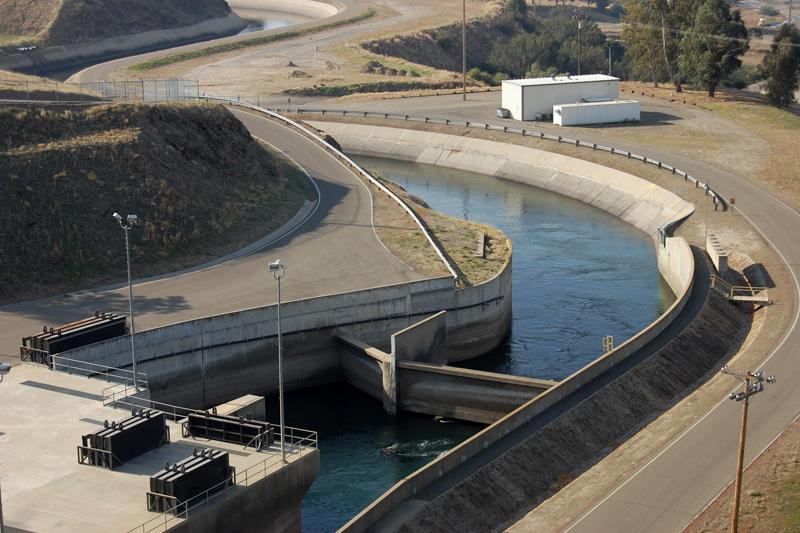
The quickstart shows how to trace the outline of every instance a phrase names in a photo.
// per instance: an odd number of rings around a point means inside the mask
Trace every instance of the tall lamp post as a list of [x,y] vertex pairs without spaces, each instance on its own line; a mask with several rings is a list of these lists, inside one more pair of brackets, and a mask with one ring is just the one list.
[[764,390],[764,383],[776,383],[775,376],[766,377],[764,369],[754,372],[736,372],[724,366],[720,372],[735,376],[742,384],[743,390],[739,392],[733,392],[729,395],[731,400],[742,402],[742,411],[738,453],[731,526],[731,533],[738,533],[738,520],[743,469],[749,397]]
[[285,434],[284,411],[284,403],[282,357],[282,338],[281,315],[281,280],[284,274],[284,265],[280,264],[280,259],[273,262],[269,262],[268,267],[269,270],[277,281],[278,293],[277,318],[278,330],[278,370],[279,392],[279,401],[281,445],[281,458],[283,463],[286,463],[285,454]]
[[[11,365],[7,363],[0,363],[0,382],[2,382],[4,376],[11,372]],[[2,499],[1,488],[0,490],[0,533],[4,533],[5,532],[3,516],[2,505]]]
[[138,392],[138,385],[137,366],[135,352],[135,343],[134,338],[135,334],[131,270],[130,248],[129,241],[129,232],[138,222],[138,216],[133,214],[128,214],[125,219],[118,213],[114,212],[112,216],[116,219],[120,226],[124,231],[125,237],[126,257],[127,265],[130,329],[130,337],[133,377],[134,390]]

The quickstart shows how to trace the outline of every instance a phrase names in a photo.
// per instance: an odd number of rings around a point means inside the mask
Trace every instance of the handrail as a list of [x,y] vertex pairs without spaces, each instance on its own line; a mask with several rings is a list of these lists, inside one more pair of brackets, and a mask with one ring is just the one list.
[[[212,501],[224,495],[237,486],[247,487],[267,477],[269,468],[282,463],[281,455],[277,453],[246,469],[235,474],[233,484],[227,479],[186,500],[175,505],[151,519],[128,531],[128,533],[149,533],[157,531],[166,531],[173,527],[172,523],[184,520],[189,517],[189,512],[200,505],[207,505]],[[301,454],[305,451],[317,448],[317,432],[312,432],[313,436],[287,447],[285,451],[290,456]]]
[[687,181],[694,183],[696,187],[704,189],[705,194],[712,197],[716,210],[719,206],[723,211],[727,211],[727,204],[723,198],[706,183],[695,178],[684,171],[655,159],[628,151],[577,139],[520,128],[514,128],[485,123],[424,116],[395,113],[386,113],[363,111],[332,110],[304,108],[289,109],[271,108],[274,113],[289,112],[300,114],[329,114],[345,116],[360,116],[366,118],[371,117],[456,126],[519,134],[523,136],[537,137],[543,140],[550,140],[581,147],[585,147],[602,151],[651,164],[674,174],[682,177]]
[[[149,520],[132,529],[127,533],[149,533],[157,531],[167,531],[172,527],[171,523],[187,519],[190,511],[200,505],[206,505],[238,486],[247,487],[267,477],[269,468],[282,463],[282,459],[279,453],[275,454],[252,466],[235,474],[233,484],[229,480],[225,480],[186,500],[177,504]],[[286,430],[293,430],[288,433],[285,451],[288,456],[300,455],[305,451],[318,449],[318,432],[287,427]],[[295,437],[294,431],[300,431],[306,435]]]
[[748,285],[740,286],[733,285],[722,278],[712,273],[710,277],[711,288],[715,289],[719,288],[729,295],[729,299],[733,299],[738,294],[744,293],[752,295],[768,290],[768,287],[752,286]]
[[282,121],[298,129],[318,143],[326,150],[331,153],[337,158],[345,162],[400,205],[418,226],[440,259],[445,265],[456,282],[459,278],[457,273],[435,241],[427,228],[408,205],[395,194],[342,152],[333,146],[318,135],[299,123],[269,109],[237,100],[228,98],[209,96],[202,96],[197,99],[220,101],[232,105],[255,110]]
[[[81,372],[86,374],[86,377],[91,378],[98,375],[104,376],[107,381],[119,381],[125,384],[134,382],[134,371],[73,359],[57,355],[49,355],[49,365],[51,370],[65,372],[71,374],[74,372]],[[148,377],[146,373],[136,371],[136,377],[140,388],[147,389],[148,383]]]

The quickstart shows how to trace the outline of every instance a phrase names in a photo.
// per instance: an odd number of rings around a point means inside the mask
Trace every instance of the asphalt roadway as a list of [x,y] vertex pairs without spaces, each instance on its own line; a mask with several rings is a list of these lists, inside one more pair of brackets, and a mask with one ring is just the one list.
[[[638,532],[658,533],[680,531],[721,491],[732,481],[735,469],[739,427],[740,405],[724,396],[712,410],[699,419],[685,432],[669,443],[644,465],[566,530],[573,533]],[[794,285],[773,290],[775,300],[789,302],[791,291],[796,294],[791,325],[781,343],[764,361],[768,374],[776,374],[778,381],[751,401],[745,461],[750,461],[777,437],[790,422],[800,414],[800,389],[795,378],[800,375],[800,330],[797,326],[800,295],[797,273],[800,268],[800,242],[796,236],[800,225],[800,214],[780,200],[740,177],[701,162],[672,154],[666,149],[614,143],[615,148],[627,150],[673,165],[708,183],[725,198],[736,198],[736,209],[751,222],[780,255],[789,269]],[[467,104],[462,103],[460,95],[387,100],[327,106],[322,102],[309,102],[308,107],[406,113],[462,120],[466,119],[534,130],[533,124],[495,118],[494,113],[499,103],[500,93],[470,95]],[[602,138],[602,129],[592,136],[576,135],[582,140],[607,144]],[[402,121],[387,119],[386,126],[402,127]],[[731,377],[731,391],[737,386]]]
[[[321,201],[316,211],[293,233],[257,252],[210,267],[200,267],[184,272],[136,282],[133,290],[137,331],[211,315],[230,312],[274,303],[277,299],[275,282],[266,270],[268,260],[280,259],[287,267],[281,290],[285,301],[410,281],[423,278],[386,249],[376,236],[372,223],[371,197],[368,190],[347,168],[310,140],[280,124],[253,114],[234,110],[234,114],[245,124],[252,134],[278,148],[304,168],[319,187]],[[18,354],[21,337],[40,332],[43,324],[57,325],[89,316],[96,311],[127,313],[127,285],[95,289],[0,307],[0,354]],[[124,261],[123,237],[121,229],[119,244],[120,258]],[[131,233],[132,245],[136,245],[138,233],[135,228]]]

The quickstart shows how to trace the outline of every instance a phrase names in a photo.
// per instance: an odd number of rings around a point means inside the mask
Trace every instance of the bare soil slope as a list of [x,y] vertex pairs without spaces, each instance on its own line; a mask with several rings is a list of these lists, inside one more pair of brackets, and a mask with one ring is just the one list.
[[101,106],[86,110],[0,109],[0,203],[0,300],[31,297],[71,289],[94,286],[99,282],[125,277],[123,233],[111,216],[114,211],[137,214],[142,223],[131,232],[137,275],[169,271],[225,254],[260,238],[287,221],[314,194],[302,173],[256,144],[242,124],[222,106],[185,105],[134,106],[126,105]]
[[211,19],[225,17],[231,12],[226,0],[171,0],[167,2],[156,0],[0,0],[0,38],[8,40],[23,38],[43,46],[72,44],[149,31],[187,26]]

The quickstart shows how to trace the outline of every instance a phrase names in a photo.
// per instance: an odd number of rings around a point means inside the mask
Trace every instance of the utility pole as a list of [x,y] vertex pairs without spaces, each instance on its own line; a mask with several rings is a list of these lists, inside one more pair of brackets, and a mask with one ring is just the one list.
[[578,20],[578,55],[577,74],[581,76],[581,71],[582,49],[582,45],[581,32],[582,26],[580,18]]
[[792,0],[789,0],[789,5],[788,20],[788,24],[792,24]]
[[608,51],[608,75],[611,76],[612,74],[612,54],[611,45],[609,42]]
[[462,5],[462,97],[463,101],[466,101],[466,67],[467,63],[466,44],[466,0],[463,0]]
[[738,520],[743,470],[747,420],[749,403],[749,397],[763,391],[765,383],[776,383],[775,375],[766,377],[763,369],[756,372],[748,372],[744,373],[731,370],[725,365],[720,372],[735,376],[742,384],[743,390],[737,393],[731,392],[729,399],[742,402],[742,408],[736,476],[734,488],[734,495],[731,526],[730,533],[738,533]]

